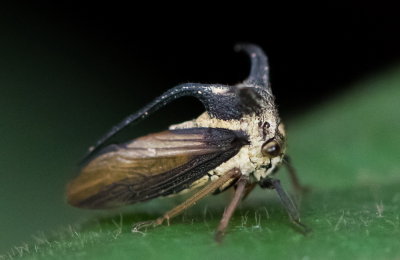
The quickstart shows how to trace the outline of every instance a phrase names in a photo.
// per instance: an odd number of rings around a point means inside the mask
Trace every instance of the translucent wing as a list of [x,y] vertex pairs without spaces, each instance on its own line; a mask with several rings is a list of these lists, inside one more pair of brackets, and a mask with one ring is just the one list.
[[67,191],[68,202],[72,205],[85,208],[109,208],[147,200],[160,196],[164,196],[178,192],[190,186],[191,183],[205,175],[208,171],[216,167],[236,154],[247,141],[246,137],[240,132],[218,128],[192,128],[171,130],[148,135],[123,144],[107,146],[94,155],[81,170],[80,175],[69,184]]

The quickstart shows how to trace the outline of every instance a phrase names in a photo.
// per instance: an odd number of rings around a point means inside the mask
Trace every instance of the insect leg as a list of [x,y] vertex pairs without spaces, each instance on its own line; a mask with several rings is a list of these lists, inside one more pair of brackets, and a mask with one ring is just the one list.
[[245,200],[248,196],[253,190],[256,187],[257,183],[255,182],[253,183],[247,183],[245,187],[244,194],[242,198],[242,200]]
[[246,185],[248,182],[249,178],[246,176],[242,176],[238,181],[236,185],[236,188],[234,196],[231,201],[229,205],[224,212],[223,216],[217,229],[215,236],[215,240],[218,242],[222,242],[223,237],[225,233],[225,231],[234,212],[246,191]]
[[285,209],[288,214],[290,219],[295,225],[299,230],[301,233],[306,234],[308,233],[312,230],[309,228],[300,221],[300,215],[298,209],[295,204],[291,199],[290,197],[285,191],[282,187],[279,180],[277,179],[267,178],[260,182],[260,186],[263,188],[275,189],[277,193],[281,203]]
[[241,174],[240,169],[234,168],[223,175],[218,179],[212,182],[197,192],[191,197],[171,210],[167,212],[161,217],[153,221],[149,221],[143,222],[138,223],[133,226],[132,231],[135,232],[144,227],[151,226],[155,227],[161,224],[165,221],[167,221],[169,225],[169,220],[179,214],[186,209],[195,204],[195,203],[216,190],[223,185],[228,181],[233,178],[238,178]]
[[299,180],[298,175],[296,170],[291,163],[290,157],[286,155],[283,160],[284,164],[286,167],[288,171],[291,182],[294,190],[295,190],[296,194],[301,195],[306,193],[309,191],[309,187],[305,186],[302,185]]

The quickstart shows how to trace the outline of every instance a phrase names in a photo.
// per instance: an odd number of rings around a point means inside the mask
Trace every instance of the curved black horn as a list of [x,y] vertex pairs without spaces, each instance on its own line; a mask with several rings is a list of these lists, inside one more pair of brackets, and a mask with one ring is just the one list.
[[236,95],[233,95],[232,87],[226,85],[214,84],[186,83],[177,86],[167,91],[137,112],[130,115],[112,128],[91,147],[83,160],[82,165],[95,153],[107,145],[109,140],[127,127],[140,121],[167,104],[181,97],[188,96],[192,96],[200,100],[203,104],[207,112],[213,117],[224,120],[237,119],[241,117],[243,112],[241,109],[242,107],[240,101]]
[[[236,88],[232,86],[217,84],[211,84],[189,83],[179,85],[167,91],[137,112],[130,115],[115,126],[95,143],[89,150],[83,161],[84,162],[94,154],[108,144],[110,139],[127,127],[138,122],[172,101],[181,97],[188,96],[192,96],[200,100],[211,117],[213,117],[224,120],[240,119],[243,114],[258,112],[266,106],[262,104],[267,102],[272,95],[269,85],[267,58],[259,46],[251,44],[236,45],[235,49],[244,51],[251,57],[251,71],[249,76],[244,82],[249,85],[244,88]],[[259,88],[252,88],[255,86],[264,88],[262,92]]]
[[244,82],[247,83],[258,85],[269,88],[269,68],[267,56],[265,54],[259,46],[252,44],[238,44],[234,47],[236,51],[242,51],[246,52],[249,56],[251,60],[251,69],[249,77]]

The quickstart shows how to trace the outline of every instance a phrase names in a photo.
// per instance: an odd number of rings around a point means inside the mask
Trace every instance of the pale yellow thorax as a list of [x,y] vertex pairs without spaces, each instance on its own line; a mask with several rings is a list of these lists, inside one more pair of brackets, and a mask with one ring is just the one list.
[[[209,179],[214,180],[233,168],[239,168],[242,174],[251,177],[255,182],[267,176],[273,171],[276,166],[280,164],[282,160],[282,156],[276,157],[271,159],[261,153],[262,145],[268,140],[275,137],[276,133],[279,131],[281,135],[284,135],[283,125],[278,122],[279,119],[270,111],[266,110],[261,116],[253,114],[247,115],[238,120],[223,120],[210,117],[208,113],[206,112],[202,114],[196,119],[179,124],[170,126],[170,129],[176,129],[198,127],[223,128],[243,132],[248,136],[249,144],[242,147],[236,155],[220,165],[216,168],[208,172],[211,178],[203,177],[191,186],[204,185]],[[265,122],[267,122],[268,128],[265,127]],[[270,167],[265,167],[270,164]]]

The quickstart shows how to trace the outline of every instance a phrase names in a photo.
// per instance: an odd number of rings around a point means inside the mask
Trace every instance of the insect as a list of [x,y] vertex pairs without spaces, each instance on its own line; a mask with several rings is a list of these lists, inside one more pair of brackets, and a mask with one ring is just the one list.
[[[182,193],[187,191],[196,190],[190,198],[154,221],[147,221],[135,225],[135,229],[149,225],[156,226],[166,222],[209,194],[215,194],[233,187],[235,191],[231,201],[225,211],[216,232],[215,239],[221,241],[231,218],[240,201],[258,184],[263,188],[274,189],[293,223],[306,233],[309,229],[301,223],[297,208],[274,175],[279,165],[283,163],[288,166],[293,186],[298,190],[302,189],[294,170],[289,163],[285,154],[286,146],[285,130],[277,111],[269,81],[269,70],[267,58],[260,47],[250,44],[243,44],[236,47],[237,51],[244,51],[249,55],[251,62],[250,74],[244,82],[233,86],[214,84],[190,83],[179,85],[167,91],[139,111],[126,117],[123,121],[116,125],[90,148],[80,173],[67,187],[67,197],[69,204],[77,207],[95,209],[111,208],[146,201],[158,197]],[[124,143],[113,143],[109,140],[128,126],[138,122],[170,102],[184,96],[194,96],[202,102],[206,111],[196,119],[170,126],[168,130],[143,136]]]

